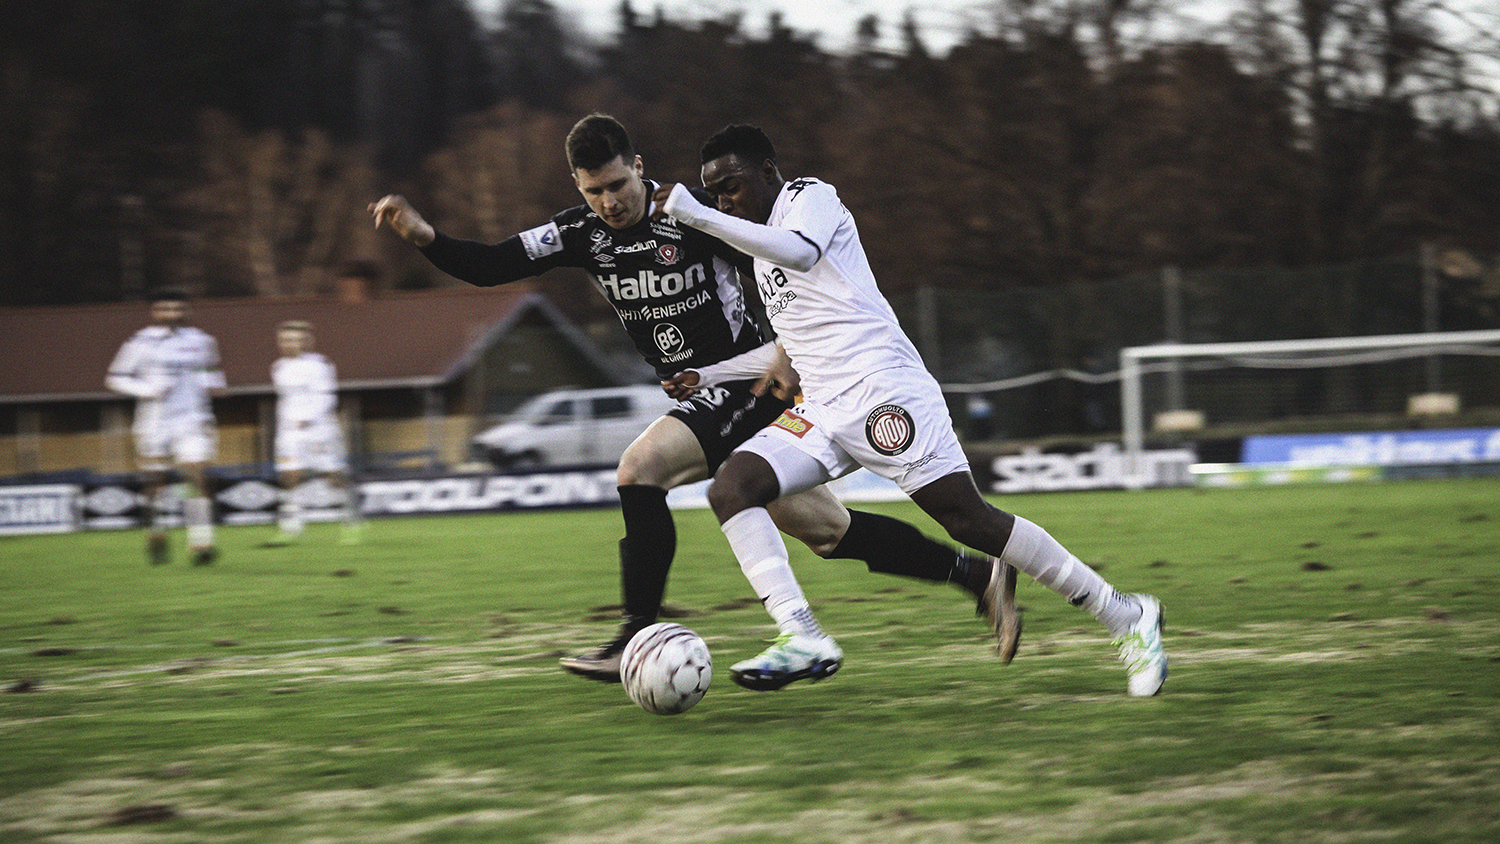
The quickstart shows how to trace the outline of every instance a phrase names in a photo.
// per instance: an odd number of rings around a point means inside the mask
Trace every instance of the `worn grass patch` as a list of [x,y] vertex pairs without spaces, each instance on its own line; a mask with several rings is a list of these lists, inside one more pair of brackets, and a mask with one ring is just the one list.
[[[7,842],[662,842],[1413,842],[1491,842],[1500,838],[1500,603],[1500,482],[1450,481],[1246,491],[1088,493],[996,499],[1046,527],[1121,588],[1158,594],[1165,605],[1173,673],[1161,698],[1130,700],[1106,636],[1088,617],[1032,582],[1021,585],[1027,636],[1013,665],[998,666],[970,604],[954,589],[869,574],[855,561],[823,561],[794,548],[795,565],[823,623],[843,644],[847,664],[833,681],[760,695],[735,688],[721,672],[772,633],[708,513],[683,512],[669,600],[710,644],[721,673],[701,705],[679,718],[647,716],[618,689],[562,674],[555,660],[611,635],[618,513],[606,511],[375,522],[366,545],[344,548],[316,527],[301,547],[261,550],[262,528],[225,529],[221,562],[211,569],[146,566],[137,533],[0,538],[0,840]],[[912,506],[872,508],[934,527]]]

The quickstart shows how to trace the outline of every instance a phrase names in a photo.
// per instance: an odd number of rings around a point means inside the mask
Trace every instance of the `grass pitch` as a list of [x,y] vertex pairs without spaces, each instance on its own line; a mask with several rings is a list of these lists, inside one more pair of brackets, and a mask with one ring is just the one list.
[[[757,695],[727,681],[727,665],[759,650],[773,631],[707,511],[679,513],[679,550],[668,601],[713,648],[718,674],[705,700],[684,716],[654,717],[634,707],[621,690],[561,673],[556,659],[609,637],[617,614],[616,510],[373,522],[363,546],[337,546],[333,527],[314,526],[300,547],[260,549],[269,528],[222,529],[223,558],[212,568],[146,566],[139,532],[0,539],[0,721],[0,841],[115,844],[169,842],[798,842],[1492,842],[1500,838],[1500,480],[1466,480],[1245,490],[1070,493],[995,499],[1044,526],[1120,588],[1158,594],[1165,608],[1172,671],[1161,698],[1130,699],[1105,633],[1085,614],[1023,577],[1026,635],[1014,664],[999,666],[971,604],[954,588],[870,574],[855,561],[823,561],[796,547],[793,562],[821,620],[845,648],[846,666],[833,680]],[[911,505],[869,505],[935,532],[935,526]]]

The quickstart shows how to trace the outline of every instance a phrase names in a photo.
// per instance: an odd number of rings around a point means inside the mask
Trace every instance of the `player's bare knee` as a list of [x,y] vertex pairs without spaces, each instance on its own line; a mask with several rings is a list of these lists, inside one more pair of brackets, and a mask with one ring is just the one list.
[[662,470],[663,460],[650,448],[638,448],[633,444],[621,457],[617,470],[617,481],[619,485],[648,485],[663,486]]
[[710,507],[721,523],[746,509],[754,506],[752,499],[738,482],[732,479],[716,478],[709,485],[706,496]]
[[762,458],[754,455],[736,454],[723,464],[707,490],[708,502],[721,523],[746,509],[766,506],[779,496],[779,485],[774,473]]
[[1007,545],[1015,517],[998,509],[988,507],[983,509],[968,509],[952,511],[939,520],[952,539],[967,547],[976,549],[998,557]]
[[830,528],[819,526],[801,526],[797,532],[792,534],[797,539],[803,543],[819,557],[828,558],[838,545],[843,536]]

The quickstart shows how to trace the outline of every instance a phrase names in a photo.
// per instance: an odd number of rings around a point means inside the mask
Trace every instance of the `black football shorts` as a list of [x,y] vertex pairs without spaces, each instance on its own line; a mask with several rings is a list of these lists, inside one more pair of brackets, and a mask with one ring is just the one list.
[[734,449],[759,430],[772,422],[792,404],[769,392],[757,397],[750,392],[755,380],[729,381],[702,389],[670,410],[665,414],[682,420],[696,436],[704,451],[710,477]]

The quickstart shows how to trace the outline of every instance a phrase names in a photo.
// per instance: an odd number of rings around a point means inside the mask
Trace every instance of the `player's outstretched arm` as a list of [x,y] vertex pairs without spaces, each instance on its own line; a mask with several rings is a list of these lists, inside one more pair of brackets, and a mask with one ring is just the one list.
[[105,384],[110,390],[141,399],[152,399],[160,397],[165,391],[165,386],[144,378],[140,373],[143,355],[140,344],[133,340],[124,344],[107,370]]
[[768,391],[777,397],[789,401],[794,400],[800,389],[800,376],[793,367],[790,359],[780,343],[774,343],[775,353],[765,370],[752,388],[752,394],[763,395]]
[[669,215],[688,225],[715,236],[744,253],[795,271],[807,271],[821,258],[821,249],[795,231],[768,226],[726,214],[699,202],[684,184],[664,184],[654,192],[653,198],[657,203],[658,215]]
[[392,194],[383,197],[375,202],[369,204],[368,209],[372,214],[377,229],[383,224],[387,225],[401,237],[419,247],[424,247],[432,243],[436,236],[435,230],[410,204],[403,196]]

